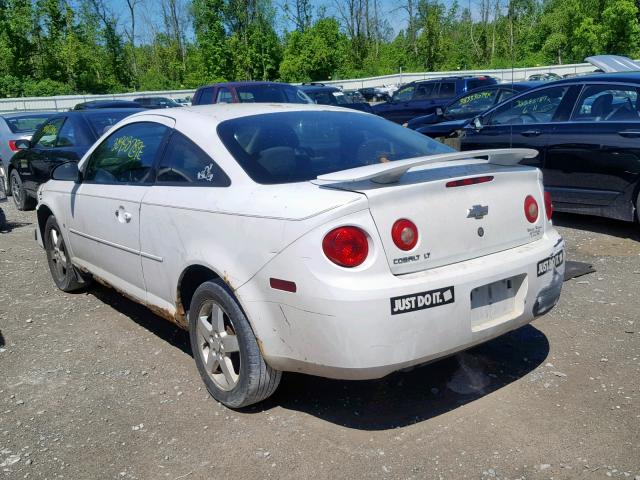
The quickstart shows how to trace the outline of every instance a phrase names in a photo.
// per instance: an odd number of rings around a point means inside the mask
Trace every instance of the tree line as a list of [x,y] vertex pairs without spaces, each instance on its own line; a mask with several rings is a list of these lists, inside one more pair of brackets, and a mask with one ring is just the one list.
[[121,5],[108,0],[0,0],[0,93],[3,97],[194,88],[206,83],[227,80],[277,80],[296,82],[381,75],[405,71],[426,71],[517,67],[580,62],[588,55],[610,53],[640,57],[640,0],[398,0],[390,7],[379,0],[231,0],[123,0]]

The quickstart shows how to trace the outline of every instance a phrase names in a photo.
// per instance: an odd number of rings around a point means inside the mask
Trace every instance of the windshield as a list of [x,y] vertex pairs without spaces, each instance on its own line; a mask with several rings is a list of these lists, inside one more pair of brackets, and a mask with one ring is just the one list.
[[311,180],[320,175],[362,166],[442,153],[452,152],[451,148],[416,132],[375,116],[346,112],[314,111],[297,111],[262,114],[228,120],[218,125],[218,134],[227,148],[241,166],[254,181],[264,184],[288,183]]
[[339,91],[317,91],[313,92],[305,92],[314,102],[318,104],[333,105],[342,105],[349,104],[353,103],[345,94]]
[[11,131],[15,134],[20,133],[28,133],[33,132],[52,115],[50,114],[35,114],[33,115],[24,115],[24,116],[4,118]]
[[86,114],[87,119],[97,135],[98,136],[102,135],[118,122],[128,116],[141,110],[123,110],[119,111],[112,111],[104,112],[96,111]]
[[469,117],[482,112],[488,109],[493,105],[495,97],[498,91],[497,88],[493,90],[487,91],[473,92],[462,97],[448,106],[444,112],[446,117],[459,118]]
[[314,103],[304,92],[299,89],[288,85],[248,85],[235,87],[240,103],[268,103],[272,102],[277,103]]

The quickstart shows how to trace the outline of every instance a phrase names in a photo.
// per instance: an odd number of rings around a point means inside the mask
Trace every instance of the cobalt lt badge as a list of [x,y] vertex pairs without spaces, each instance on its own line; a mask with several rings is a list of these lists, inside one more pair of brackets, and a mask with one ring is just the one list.
[[472,208],[468,209],[468,213],[467,218],[474,218],[478,220],[484,218],[484,216],[488,215],[488,206],[478,205],[474,205]]

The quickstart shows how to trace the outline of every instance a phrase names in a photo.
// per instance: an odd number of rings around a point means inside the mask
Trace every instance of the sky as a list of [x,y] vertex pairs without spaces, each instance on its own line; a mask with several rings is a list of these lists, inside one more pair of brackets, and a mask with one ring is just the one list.
[[[137,29],[140,35],[137,41],[148,41],[153,33],[153,28],[149,28],[149,23],[160,25],[162,21],[162,15],[160,5],[161,0],[141,0],[142,2],[137,11]],[[395,34],[405,27],[407,22],[406,13],[398,7],[402,4],[402,0],[378,0],[382,12]],[[121,24],[128,24],[129,18],[129,11],[125,0],[106,0],[106,4],[119,18]],[[291,30],[293,27],[284,16],[281,6],[285,0],[273,0],[277,10],[278,25],[281,31]],[[316,7],[323,5],[326,9],[328,15],[336,15],[336,2],[341,0],[315,0]],[[189,0],[177,0],[184,5],[185,16],[189,15],[187,11]],[[449,4],[452,0],[445,0],[444,4]],[[191,37],[191,31],[188,36]]]

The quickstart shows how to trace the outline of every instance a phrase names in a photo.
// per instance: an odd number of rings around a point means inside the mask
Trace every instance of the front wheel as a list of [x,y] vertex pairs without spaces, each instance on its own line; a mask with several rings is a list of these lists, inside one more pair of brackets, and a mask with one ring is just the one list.
[[217,400],[231,408],[241,408],[262,401],[274,393],[280,381],[282,373],[268,366],[262,356],[252,329],[247,319],[237,302],[224,283],[217,281],[210,281],[202,284],[195,292],[190,306],[189,317],[190,342],[197,368],[210,394]]
[[44,241],[48,264],[54,282],[59,289],[65,292],[71,292],[79,289],[85,286],[86,284],[76,271],[69,258],[64,240],[55,217],[50,216],[46,223],[44,231]]
[[12,170],[9,181],[10,183],[12,197],[17,209],[21,211],[28,210],[32,210],[35,206],[35,200],[28,195],[21,178],[19,174],[16,170]]

